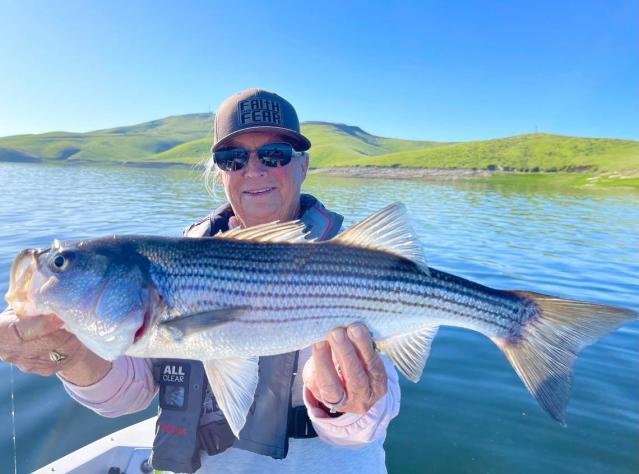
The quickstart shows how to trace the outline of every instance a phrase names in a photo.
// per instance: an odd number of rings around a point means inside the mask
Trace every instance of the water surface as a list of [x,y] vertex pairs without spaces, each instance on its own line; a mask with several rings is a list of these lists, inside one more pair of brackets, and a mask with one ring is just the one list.
[[[435,341],[422,380],[417,385],[403,380],[401,414],[392,422],[385,442],[389,472],[573,473],[578,472],[638,473],[639,467],[639,323],[632,322],[585,350],[577,361],[566,429],[549,418],[529,395],[499,350],[489,340],[474,332],[442,327]],[[352,179],[310,176],[304,190],[316,195],[330,208],[346,216],[345,225],[353,224],[393,201],[405,202],[432,266],[498,288],[517,288],[639,309],[639,195],[635,193],[601,193],[456,183]],[[102,167],[70,167],[0,163],[0,295],[7,291],[10,262],[22,248],[48,246],[53,239],[80,238],[129,233],[179,235],[183,228],[222,202],[222,193],[215,200],[206,195],[199,175],[192,171]],[[144,412],[116,419],[103,419],[70,400],[57,379],[24,374],[14,369],[15,414],[18,472],[28,472],[110,432],[155,414],[155,405]],[[0,473],[13,472],[13,448],[11,439],[10,366],[0,362],[0,423]]]

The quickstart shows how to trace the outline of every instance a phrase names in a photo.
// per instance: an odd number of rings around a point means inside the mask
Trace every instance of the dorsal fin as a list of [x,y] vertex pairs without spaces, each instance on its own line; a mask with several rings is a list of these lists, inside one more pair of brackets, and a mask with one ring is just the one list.
[[349,228],[331,240],[331,242],[371,249],[384,251],[412,261],[418,265],[426,274],[430,274],[421,243],[418,239],[408,219],[404,205],[398,202],[390,205],[357,224]]
[[283,223],[277,221],[246,228],[236,228],[214,237],[220,239],[243,240],[266,243],[264,242],[277,243],[286,242],[293,243],[308,242],[312,241],[304,238],[309,233],[305,231],[305,224],[298,220]]

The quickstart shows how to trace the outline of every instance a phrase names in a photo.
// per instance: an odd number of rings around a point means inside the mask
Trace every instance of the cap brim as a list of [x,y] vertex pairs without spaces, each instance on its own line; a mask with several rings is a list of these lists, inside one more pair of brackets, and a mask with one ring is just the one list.
[[249,133],[266,132],[275,133],[287,139],[296,151],[307,151],[311,146],[311,142],[306,137],[301,134],[285,128],[270,126],[259,126],[255,127],[251,127],[238,130],[226,136],[221,140],[212,145],[211,152],[216,151],[225,146],[234,138],[240,135]]

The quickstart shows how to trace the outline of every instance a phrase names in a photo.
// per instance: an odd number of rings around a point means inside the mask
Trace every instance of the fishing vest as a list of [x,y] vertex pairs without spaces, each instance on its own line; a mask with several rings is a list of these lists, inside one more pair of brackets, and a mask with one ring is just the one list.
[[[154,378],[159,387],[159,413],[150,461],[154,469],[165,470],[182,473],[193,473],[201,467],[200,451],[204,450],[209,455],[219,454],[231,446],[282,460],[288,453],[288,438],[308,438],[317,436],[310,420],[305,406],[291,407],[292,387],[298,363],[298,351],[289,353],[259,358],[259,379],[253,403],[238,439],[233,434],[217,404],[207,381],[203,365],[200,361],[172,359],[156,359],[153,363]],[[341,215],[328,210],[313,196],[302,194],[300,202],[300,218],[312,238],[327,240],[339,233],[343,219]],[[233,213],[231,206],[227,203],[185,230],[184,235],[188,237],[205,237],[229,230],[228,222]]]

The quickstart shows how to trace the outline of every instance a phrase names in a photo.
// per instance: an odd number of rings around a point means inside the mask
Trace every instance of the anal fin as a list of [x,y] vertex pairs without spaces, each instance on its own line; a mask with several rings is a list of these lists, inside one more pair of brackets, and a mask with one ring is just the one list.
[[416,332],[389,337],[376,343],[378,347],[408,379],[416,383],[420,378],[430,351],[432,341],[436,334],[439,326],[428,326]]
[[203,361],[206,374],[217,403],[224,415],[234,435],[239,438],[239,434],[245,423],[249,411],[252,405],[259,378],[258,373],[258,357],[215,359]]

